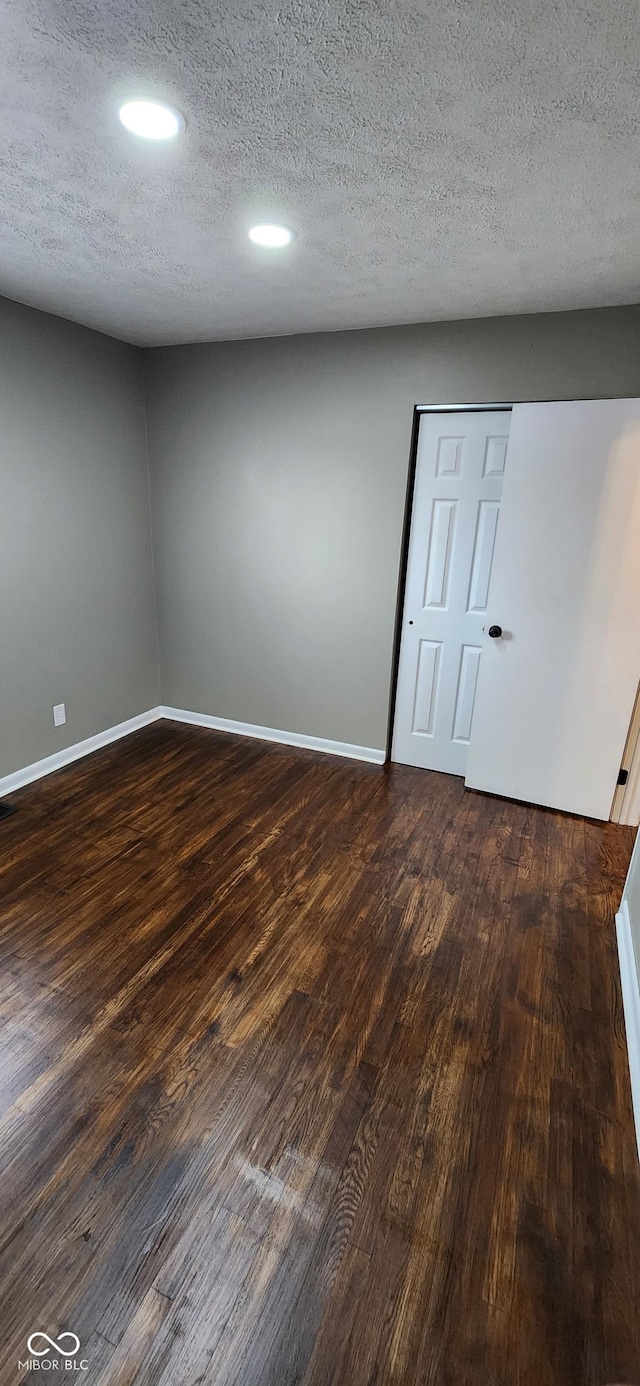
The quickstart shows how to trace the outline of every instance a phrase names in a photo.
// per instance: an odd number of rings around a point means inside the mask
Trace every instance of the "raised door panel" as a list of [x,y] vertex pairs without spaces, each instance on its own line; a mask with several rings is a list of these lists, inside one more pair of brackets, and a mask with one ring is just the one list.
[[467,608],[469,612],[483,613],[486,611],[499,512],[499,502],[495,500],[483,500],[478,503]]
[[455,526],[457,501],[453,499],[434,498],[432,506],[423,603],[424,608],[446,608]]
[[474,707],[481,651],[479,646],[462,645],[455,702],[452,735],[453,740],[469,745]]
[[443,433],[438,436],[436,451],[436,461],[435,472],[436,476],[461,476],[462,452],[464,440],[462,436]]
[[503,475],[505,468],[508,439],[508,434],[502,432],[497,435],[490,435],[486,438],[483,468],[483,476],[499,476]]
[[412,726],[412,731],[422,736],[433,736],[441,650],[441,642],[421,640],[419,646]]

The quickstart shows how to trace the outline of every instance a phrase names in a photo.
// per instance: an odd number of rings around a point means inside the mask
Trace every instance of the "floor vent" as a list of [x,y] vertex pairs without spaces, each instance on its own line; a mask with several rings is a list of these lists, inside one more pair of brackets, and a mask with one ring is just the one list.
[[0,802],[0,820],[10,816],[16,812],[17,808],[7,803]]

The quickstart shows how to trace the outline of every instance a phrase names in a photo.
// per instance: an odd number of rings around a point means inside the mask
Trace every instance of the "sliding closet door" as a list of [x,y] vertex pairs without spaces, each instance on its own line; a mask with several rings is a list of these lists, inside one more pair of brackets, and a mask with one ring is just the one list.
[[510,410],[424,413],[420,420],[392,751],[393,761],[463,776],[466,768],[477,677],[498,518],[510,421]]
[[[599,818],[608,818],[640,675],[640,402],[635,398],[513,406],[503,493],[467,771],[467,786]],[[504,633],[490,639],[489,626]]]
[[[470,787],[602,819],[608,819],[640,675],[640,401],[635,399],[517,405],[513,408],[501,508],[477,691],[466,780]],[[502,634],[491,639],[488,628],[502,627]]]

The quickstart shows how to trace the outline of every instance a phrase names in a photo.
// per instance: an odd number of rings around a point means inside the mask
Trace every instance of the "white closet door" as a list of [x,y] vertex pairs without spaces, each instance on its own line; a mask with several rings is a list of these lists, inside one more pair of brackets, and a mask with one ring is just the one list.
[[510,410],[423,414],[420,420],[392,751],[394,761],[461,775],[465,773],[502,486],[510,419]]
[[602,819],[608,819],[640,676],[640,400],[630,399],[516,405],[513,410],[487,621],[503,628],[502,638],[484,636],[466,781],[470,787]]

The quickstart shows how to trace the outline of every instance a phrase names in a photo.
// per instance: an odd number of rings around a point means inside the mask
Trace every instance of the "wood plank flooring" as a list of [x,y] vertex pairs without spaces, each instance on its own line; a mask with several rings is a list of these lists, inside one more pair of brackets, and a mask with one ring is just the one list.
[[384,769],[161,722],[11,797],[20,812],[0,823],[0,1165],[0,1382],[20,1381],[30,1333],[76,1333],[87,1371],[56,1370],[55,1380],[114,1386],[571,1386],[640,1381],[640,1177],[633,1131],[613,919],[632,846],[632,832],[467,792],[459,779],[396,766]]

